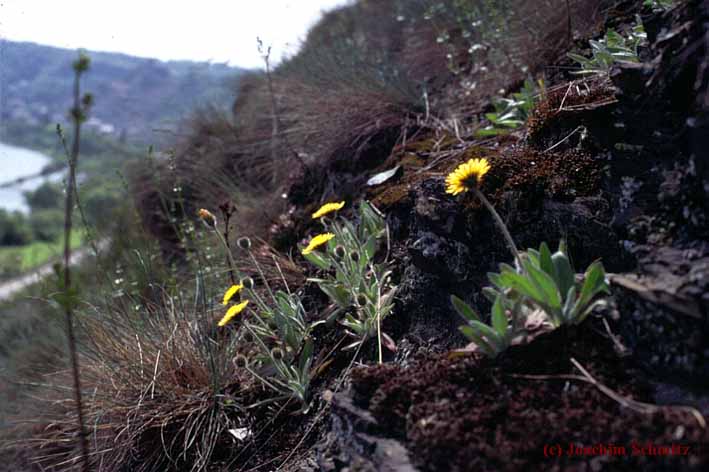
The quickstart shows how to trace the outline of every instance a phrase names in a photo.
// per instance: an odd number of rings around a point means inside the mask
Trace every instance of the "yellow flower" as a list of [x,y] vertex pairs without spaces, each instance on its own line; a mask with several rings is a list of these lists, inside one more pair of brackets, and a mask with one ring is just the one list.
[[319,209],[314,213],[312,214],[312,218],[315,219],[319,218],[329,213],[342,209],[345,205],[345,201],[342,201],[338,203],[329,203],[325,204]]
[[450,194],[456,195],[467,191],[474,187],[479,186],[482,181],[482,177],[490,170],[490,166],[486,158],[474,158],[460,165],[446,177],[446,192]]
[[223,299],[223,305],[227,305],[231,298],[243,288],[243,284],[239,284],[237,285],[232,285],[225,293]]
[[332,233],[323,233],[313,237],[306,248],[302,250],[302,254],[305,255],[310,254],[313,250],[322,245],[326,243],[330,240],[336,236]]
[[198,210],[197,214],[200,219],[206,224],[210,226],[216,226],[217,222],[216,216],[209,211],[203,208],[202,208]]
[[230,307],[222,319],[218,323],[218,327],[222,327],[229,323],[235,316],[242,312],[249,302],[249,300],[246,300]]

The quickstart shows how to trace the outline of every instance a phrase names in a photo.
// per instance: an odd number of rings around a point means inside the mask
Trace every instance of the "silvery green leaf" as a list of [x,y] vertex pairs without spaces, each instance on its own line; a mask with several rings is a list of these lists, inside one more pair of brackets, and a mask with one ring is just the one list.
[[483,323],[476,321],[470,321],[468,325],[480,334],[480,335],[484,336],[487,341],[492,348],[498,353],[504,350],[505,344],[501,337],[497,333],[494,329],[487,325]]
[[334,285],[327,283],[320,283],[319,288],[329,296],[331,300],[341,307],[346,307],[350,305],[349,300],[349,295],[345,289],[339,285]]
[[566,320],[572,320],[575,315],[573,308],[576,302],[576,287],[572,286],[567,292],[564,304],[563,310],[563,314]]
[[539,265],[540,254],[538,250],[532,249],[528,249],[526,252],[527,257],[536,265]]
[[[500,274],[496,273],[488,273],[487,276],[488,280],[498,289],[502,291],[508,287],[504,285],[504,282]],[[494,303],[494,299],[490,301]]]
[[478,129],[475,133],[475,137],[481,137],[494,136],[508,134],[509,131],[501,129],[491,127],[487,127],[482,129]]
[[360,260],[360,264],[365,264],[374,257],[376,250],[377,242],[375,236],[370,236],[367,240],[363,248],[364,253]]
[[313,344],[311,339],[306,340],[301,353],[299,365],[300,369],[300,374],[303,378],[307,378],[308,373],[310,366],[312,362],[313,352]]
[[595,295],[602,291],[608,291],[607,285],[605,281],[605,273],[602,264],[597,261],[590,265],[585,274],[584,282],[577,302],[574,308],[575,313],[579,313],[585,310],[585,306],[592,300]]
[[464,325],[459,327],[459,329],[464,336],[465,336],[478,346],[483,353],[489,357],[494,357],[497,355],[497,351],[477,332],[470,326]]
[[500,275],[500,280],[504,288],[512,288],[521,294],[526,296],[538,303],[546,303],[546,299],[544,291],[539,287],[530,279],[522,275],[512,271],[507,271]]
[[505,314],[501,296],[498,296],[492,308],[492,324],[496,332],[503,338],[506,336],[508,329],[508,322],[507,318]]
[[607,301],[604,299],[599,299],[590,304],[582,313],[576,317],[575,324],[581,323],[596,307],[606,305]]
[[565,252],[564,253],[561,249],[552,255],[552,261],[557,278],[557,284],[560,293],[566,294],[570,288],[575,285],[575,272],[572,267],[569,259]]
[[475,311],[466,303],[461,299],[455,295],[451,295],[450,298],[453,305],[458,314],[462,317],[470,321],[482,321]]
[[303,257],[311,263],[317,267],[321,269],[326,270],[330,268],[330,262],[315,252],[311,252],[308,254],[304,254]]
[[545,242],[540,245],[539,256],[539,265],[542,270],[548,274],[553,277],[558,286],[558,278],[556,275],[549,248]]
[[501,293],[501,292],[496,289],[492,287],[484,287],[482,290],[483,295],[492,303],[494,303],[496,299]]
[[554,309],[561,309],[561,298],[555,282],[553,278],[529,261],[524,261],[523,265],[527,272],[531,281],[543,292],[543,301]]
[[392,288],[381,296],[380,304],[383,306],[386,305],[390,304],[393,300],[396,293],[396,287],[392,287]]

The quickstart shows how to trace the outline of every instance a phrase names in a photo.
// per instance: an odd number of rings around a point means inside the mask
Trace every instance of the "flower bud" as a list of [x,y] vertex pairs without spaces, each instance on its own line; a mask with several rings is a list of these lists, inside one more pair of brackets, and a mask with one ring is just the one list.
[[212,229],[215,229],[217,224],[217,220],[215,216],[209,211],[203,208],[200,208],[197,213],[198,217],[202,220],[204,224]]
[[234,359],[234,365],[238,368],[246,368],[248,365],[248,360],[244,355],[238,354]]
[[360,254],[358,251],[354,250],[350,252],[350,257],[352,261],[357,262],[360,260]]
[[334,253],[337,258],[341,259],[345,257],[346,253],[344,247],[341,245],[337,245],[334,250]]
[[77,73],[82,73],[88,70],[90,65],[90,59],[88,55],[82,52],[80,52],[77,60],[73,62],[72,66]]
[[94,102],[93,95],[89,93],[86,93],[82,98],[82,105],[86,108],[88,108],[92,106]]
[[364,294],[360,293],[355,298],[356,304],[361,307],[365,307],[367,305],[368,301],[367,297]]
[[245,250],[249,250],[251,247],[251,242],[249,238],[247,237],[242,237],[237,240],[237,244],[241,249]]
[[250,290],[253,289],[254,285],[254,280],[250,277],[245,277],[240,282],[243,287]]
[[283,350],[277,347],[273,349],[272,348],[271,354],[274,360],[279,361],[283,360],[284,356]]

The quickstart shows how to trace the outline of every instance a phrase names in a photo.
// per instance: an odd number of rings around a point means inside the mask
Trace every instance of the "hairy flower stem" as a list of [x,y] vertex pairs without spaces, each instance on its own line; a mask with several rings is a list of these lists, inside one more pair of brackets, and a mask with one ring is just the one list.
[[473,187],[472,189],[475,194],[492,215],[495,222],[502,233],[512,253],[518,268],[522,268],[522,262],[518,250],[510,233],[502,219],[498,213],[492,205],[477,187]]
[[377,283],[377,300],[376,304],[377,322],[377,330],[378,352],[378,363],[381,364],[383,363],[381,327],[381,299],[382,297],[381,288],[383,281],[380,281],[376,274],[376,272],[370,264],[370,270],[374,276]]
[[231,257],[231,249],[229,241],[229,231],[231,212],[229,211],[223,211],[224,220],[224,224],[223,243],[228,255],[227,260],[229,267],[229,274],[231,283],[234,285],[236,284],[235,271],[235,266]]
[[215,233],[218,237],[218,238],[225,249],[227,256],[227,260],[229,267],[229,274],[232,284],[236,284],[236,280],[234,274],[236,265],[233,258],[229,244],[225,238],[218,230],[215,225],[214,229]]
[[89,472],[89,451],[87,435],[84,420],[79,366],[73,322],[73,311],[72,307],[74,300],[71,295],[71,272],[70,268],[71,256],[71,249],[72,215],[74,204],[74,196],[76,176],[76,169],[80,147],[80,138],[81,122],[80,81],[81,71],[77,69],[75,73],[74,88],[74,108],[72,113],[74,124],[74,136],[71,154],[69,158],[68,180],[66,190],[64,224],[64,275],[63,273],[65,321],[74,388],[75,404],[78,422],[82,468],[83,472]]
[[263,271],[262,270],[260,265],[251,251],[252,250],[247,250],[248,253],[262,280],[267,289],[272,300],[277,303],[277,301],[273,292]]
[[378,350],[379,364],[383,363],[382,345],[381,324],[381,288],[378,288],[377,312],[377,326],[378,346]]

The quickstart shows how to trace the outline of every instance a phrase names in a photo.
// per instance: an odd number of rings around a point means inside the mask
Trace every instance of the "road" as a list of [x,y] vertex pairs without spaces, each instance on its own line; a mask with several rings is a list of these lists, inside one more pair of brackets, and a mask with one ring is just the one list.
[[[0,283],[0,302],[8,300],[21,291],[30,286],[53,274],[53,266],[57,261],[53,260],[38,267],[27,273],[17,277]],[[89,245],[72,251],[70,263],[72,266],[78,264],[92,254],[92,249]],[[103,239],[97,244],[97,248],[100,252],[107,247],[109,243],[109,239]]]

